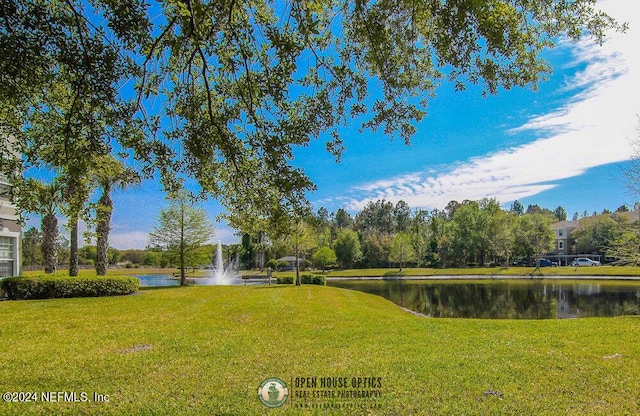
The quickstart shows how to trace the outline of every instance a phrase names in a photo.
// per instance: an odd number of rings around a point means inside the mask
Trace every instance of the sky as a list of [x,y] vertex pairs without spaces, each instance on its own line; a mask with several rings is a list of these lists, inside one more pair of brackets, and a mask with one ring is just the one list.
[[[625,34],[610,33],[601,47],[588,37],[576,44],[560,41],[559,46],[543,55],[553,65],[554,73],[535,90],[519,88],[499,92],[496,96],[482,97],[480,88],[469,87],[465,92],[454,92],[453,85],[443,83],[429,102],[428,114],[418,125],[410,147],[401,140],[392,141],[381,133],[359,132],[356,123],[343,129],[345,151],[339,164],[325,149],[325,141],[321,139],[295,151],[294,164],[303,168],[318,188],[307,196],[314,208],[326,207],[331,213],[341,207],[354,214],[370,201],[385,199],[394,203],[404,199],[412,208],[443,209],[449,201],[478,200],[485,197],[496,198],[507,210],[516,198],[525,205],[535,204],[552,209],[562,205],[569,214],[617,209],[622,204],[632,206],[639,198],[628,191],[624,173],[635,153],[633,141],[640,138],[640,51],[640,20],[633,1],[610,0],[597,3],[618,21],[629,22],[629,30]],[[120,249],[143,248],[147,245],[148,233],[156,222],[160,209],[168,205],[158,180],[146,180],[139,186],[115,193],[110,246]],[[227,244],[239,242],[236,231],[217,221],[212,239]],[[212,220],[225,209],[216,201],[211,200],[201,204]],[[37,226],[35,218],[26,224]]]

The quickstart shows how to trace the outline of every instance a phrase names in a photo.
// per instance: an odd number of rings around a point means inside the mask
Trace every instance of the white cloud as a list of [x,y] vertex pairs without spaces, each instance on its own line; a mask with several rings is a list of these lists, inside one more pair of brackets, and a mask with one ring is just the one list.
[[236,236],[237,230],[230,228],[226,225],[220,224],[219,223],[214,225],[214,235],[211,240],[212,243],[216,243],[220,240],[222,244],[235,244],[239,242],[239,238],[240,237]]
[[143,231],[131,231],[129,232],[111,232],[109,238],[110,246],[120,250],[133,249],[143,249],[147,246],[148,242],[148,233]]
[[[576,91],[565,105],[550,112],[533,118],[510,133],[515,134],[532,131],[540,133],[545,137],[533,142],[492,154],[476,157],[454,166],[444,167],[437,172],[415,172],[365,184],[351,190],[349,209],[360,210],[370,201],[384,198],[395,203],[401,199],[414,207],[444,207],[450,200],[479,199],[485,197],[495,197],[503,203],[538,194],[557,185],[553,182],[583,174],[590,168],[631,159],[632,152],[630,139],[634,137],[640,106],[637,93],[640,82],[640,57],[637,46],[640,42],[640,32],[633,21],[629,21],[630,28],[626,34],[611,34],[601,48],[588,38],[570,48],[575,60],[572,65],[587,63],[586,67],[566,82],[566,91]],[[636,16],[628,9],[634,7],[631,3],[619,1],[603,3],[603,8],[614,17],[624,21]]]

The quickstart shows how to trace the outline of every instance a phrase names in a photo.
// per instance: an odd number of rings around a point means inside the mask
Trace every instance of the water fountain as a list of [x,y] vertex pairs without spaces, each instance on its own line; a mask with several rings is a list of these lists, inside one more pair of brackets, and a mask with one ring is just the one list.
[[212,270],[209,277],[201,279],[197,279],[197,284],[202,285],[232,285],[241,283],[240,275],[234,269],[235,261],[230,262],[225,270],[222,253],[222,246],[220,241],[218,241],[215,259]]

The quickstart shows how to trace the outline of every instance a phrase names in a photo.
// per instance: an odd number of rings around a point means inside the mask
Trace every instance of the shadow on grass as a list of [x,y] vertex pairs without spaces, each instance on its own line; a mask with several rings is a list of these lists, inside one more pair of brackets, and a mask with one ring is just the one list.
[[390,271],[386,272],[382,275],[383,279],[389,279],[400,278],[406,276],[406,272],[397,270],[393,270],[395,271]]
[[171,286],[149,286],[139,287],[138,291],[151,291],[165,289],[178,289],[191,287],[193,286],[186,286],[175,285]]
[[265,284],[263,285],[252,285],[254,286],[258,289],[264,289],[279,288],[296,287],[296,285],[294,284],[273,284],[271,285]]

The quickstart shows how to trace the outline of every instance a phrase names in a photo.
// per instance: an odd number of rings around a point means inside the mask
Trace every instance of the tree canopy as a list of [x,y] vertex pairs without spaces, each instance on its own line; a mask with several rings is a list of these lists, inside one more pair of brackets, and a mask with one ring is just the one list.
[[415,260],[415,253],[412,246],[410,236],[403,232],[398,232],[394,237],[389,256],[389,261],[400,264],[399,265],[401,271],[403,266],[406,262],[411,262]]
[[[506,1],[427,0],[417,1],[306,0],[302,1],[168,0],[163,1],[125,0],[18,0],[0,5],[0,112],[3,141],[16,139],[24,167],[46,163],[72,175],[84,175],[92,156],[116,153],[136,159],[145,175],[161,172],[164,184],[173,191],[180,186],[176,178],[184,175],[196,178],[203,192],[219,199],[228,210],[231,226],[250,229],[257,219],[272,221],[304,205],[306,193],[315,186],[300,168],[293,164],[294,149],[319,138],[326,140],[326,149],[339,159],[344,147],[342,127],[353,123],[409,142],[439,84],[446,80],[460,90],[477,83],[487,95],[522,85],[535,88],[552,70],[540,54],[562,36],[575,41],[587,34],[601,43],[607,30],[626,28],[595,8],[595,0]],[[2,145],[0,165],[6,173],[15,174],[17,165]]]

